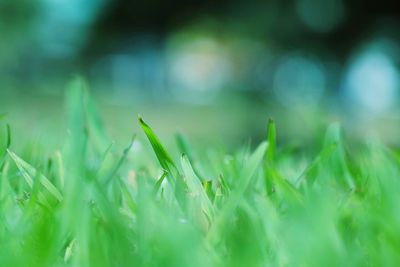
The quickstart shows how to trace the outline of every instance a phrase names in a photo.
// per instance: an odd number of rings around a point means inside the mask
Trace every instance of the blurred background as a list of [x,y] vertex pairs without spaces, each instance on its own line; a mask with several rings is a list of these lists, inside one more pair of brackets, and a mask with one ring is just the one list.
[[227,145],[236,145],[250,139],[257,141],[264,138],[268,117],[276,120],[282,142],[293,141],[309,144],[333,121],[341,122],[349,136],[355,139],[367,136],[378,136],[390,145],[398,145],[400,133],[400,2],[395,0],[322,0],[232,0],[145,1],[111,0],[0,0],[0,113],[5,113],[17,133],[44,135],[48,130],[60,135],[66,131],[63,127],[63,97],[66,86],[74,75],[81,75],[87,80],[111,135],[122,140],[138,130],[136,118],[139,113],[168,141],[175,132],[180,131],[200,143],[222,142]]

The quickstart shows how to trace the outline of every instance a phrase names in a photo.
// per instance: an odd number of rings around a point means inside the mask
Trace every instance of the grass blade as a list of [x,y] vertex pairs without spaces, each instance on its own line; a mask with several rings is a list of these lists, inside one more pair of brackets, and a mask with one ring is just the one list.
[[156,135],[153,131],[144,121],[141,117],[138,118],[140,125],[145,133],[153,149],[159,162],[163,169],[168,171],[168,173],[167,177],[170,177],[170,182],[173,186],[175,185],[175,181],[173,180],[171,175],[178,172],[178,170],[174,162],[171,157],[161,143]]
[[38,174],[37,170],[32,166],[17,156],[16,154],[9,150],[7,150],[8,153],[25,179],[29,186],[29,187],[33,188],[34,183],[33,179],[35,179],[32,177],[38,177],[42,186],[48,190],[48,192],[60,202],[63,200],[62,194],[60,192],[44,175],[40,174]]
[[205,191],[202,185],[200,180],[196,175],[190,163],[189,159],[186,155],[182,155],[181,162],[182,168],[186,183],[191,194],[193,196],[199,197],[200,203],[201,203],[201,207],[204,209],[208,216],[212,218],[213,214],[213,209],[212,204]]

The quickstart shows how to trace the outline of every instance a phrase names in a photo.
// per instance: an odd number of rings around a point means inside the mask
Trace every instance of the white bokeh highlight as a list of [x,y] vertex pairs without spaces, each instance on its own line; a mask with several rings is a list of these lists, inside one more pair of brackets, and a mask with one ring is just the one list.
[[326,87],[326,76],[323,68],[318,62],[299,55],[292,56],[288,56],[282,60],[278,67],[274,77],[273,86],[274,92],[278,100],[283,104],[289,106],[294,106],[316,104],[320,101]]
[[398,71],[391,57],[383,51],[378,49],[369,49],[359,55],[351,62],[346,76],[345,85],[345,92],[350,105],[361,110],[363,112],[378,114],[386,112],[395,105],[400,83]]

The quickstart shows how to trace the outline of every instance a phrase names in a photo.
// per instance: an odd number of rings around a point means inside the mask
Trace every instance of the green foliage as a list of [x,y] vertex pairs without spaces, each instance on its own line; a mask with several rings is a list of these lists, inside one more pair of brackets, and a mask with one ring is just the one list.
[[[0,137],[0,266],[191,266],[396,266],[400,264],[400,214],[397,207],[400,202],[400,158],[397,150],[387,148],[376,142],[369,142],[359,148],[349,151],[337,124],[329,127],[320,153],[315,157],[306,157],[277,146],[276,125],[271,119],[268,124],[267,139],[254,149],[246,148],[233,153],[194,151],[183,136],[176,137],[181,156],[170,154],[149,125],[139,118],[139,123],[157,159],[145,166],[137,165],[135,160],[145,152],[133,148],[140,138],[133,138],[124,151],[117,150],[106,133],[83,81],[77,78],[70,84],[67,97],[68,135],[63,148],[49,155],[31,151],[14,151],[13,142],[26,142],[28,146],[33,140],[13,140],[10,127],[3,125]],[[300,168],[294,163],[304,161]]]

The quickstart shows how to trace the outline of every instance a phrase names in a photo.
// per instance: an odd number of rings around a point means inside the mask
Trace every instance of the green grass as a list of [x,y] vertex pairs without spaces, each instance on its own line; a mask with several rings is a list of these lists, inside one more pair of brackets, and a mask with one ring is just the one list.
[[[65,143],[59,150],[48,152],[35,144],[35,140],[29,139],[29,124],[25,140],[14,140],[12,130],[6,125],[7,115],[0,117],[3,126],[0,142],[0,266],[231,266],[398,266],[400,262],[400,152],[370,140],[361,144],[348,144],[343,139],[339,125],[331,125],[328,129],[319,153],[313,157],[295,149],[276,146],[280,128],[270,119],[265,135],[265,140],[256,146],[248,145],[231,154],[212,147],[194,151],[187,137],[177,135],[178,154],[168,152],[150,126],[140,116],[138,122],[144,134],[127,143],[125,151],[114,147],[112,139],[108,136],[82,81],[76,80],[70,86],[67,98],[66,112],[68,124]],[[149,158],[144,150],[135,150],[135,142],[140,142],[144,136],[149,140],[145,146],[155,154]]]

